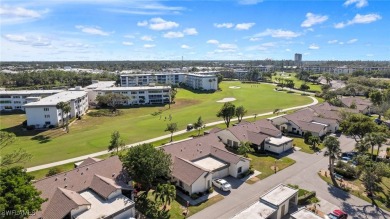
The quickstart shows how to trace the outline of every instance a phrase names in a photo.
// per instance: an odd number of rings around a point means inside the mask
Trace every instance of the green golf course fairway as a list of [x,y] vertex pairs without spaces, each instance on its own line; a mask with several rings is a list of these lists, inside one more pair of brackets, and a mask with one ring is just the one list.
[[[111,133],[116,130],[119,131],[126,144],[133,143],[167,134],[169,132],[164,132],[167,123],[176,122],[180,130],[184,129],[188,123],[194,123],[200,115],[205,123],[222,120],[216,117],[217,111],[222,107],[223,103],[217,103],[218,100],[231,97],[236,98],[232,103],[237,106],[242,105],[248,110],[247,115],[259,114],[272,111],[277,108],[282,109],[311,103],[313,101],[309,97],[300,95],[274,91],[275,86],[264,84],[243,84],[240,82],[222,82],[220,86],[222,90],[214,93],[206,94],[199,94],[179,88],[176,99],[176,104],[172,104],[169,110],[168,105],[162,106],[121,109],[122,115],[114,117],[91,117],[86,115],[80,120],[76,120],[70,127],[70,131],[67,135],[62,129],[55,129],[42,132],[36,131],[22,131],[21,124],[25,119],[25,114],[0,115],[0,128],[5,131],[9,131],[13,132],[18,136],[15,143],[3,149],[2,154],[21,147],[33,155],[33,158],[23,166],[29,167],[71,158],[107,149],[110,139]],[[162,109],[161,120],[159,115],[154,116],[151,114],[158,111]],[[231,85],[241,87],[238,89],[230,89]],[[169,115],[172,115],[172,121],[169,121]]]

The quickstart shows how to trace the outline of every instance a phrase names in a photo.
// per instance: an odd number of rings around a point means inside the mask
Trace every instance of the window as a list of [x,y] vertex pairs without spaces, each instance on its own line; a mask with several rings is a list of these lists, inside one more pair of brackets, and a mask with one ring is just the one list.
[[21,101],[14,101],[14,104],[21,104]]
[[139,91],[139,94],[144,94],[144,91]]
[[44,115],[45,118],[50,118],[50,115]]
[[234,141],[233,144],[234,147],[238,147],[238,142]]
[[183,182],[179,180],[179,186],[182,187],[183,187]]
[[49,108],[44,108],[44,111],[49,111]]
[[228,139],[227,142],[228,145],[231,146],[232,146],[232,140]]
[[242,171],[242,167],[239,167],[237,171],[237,173],[241,173]]

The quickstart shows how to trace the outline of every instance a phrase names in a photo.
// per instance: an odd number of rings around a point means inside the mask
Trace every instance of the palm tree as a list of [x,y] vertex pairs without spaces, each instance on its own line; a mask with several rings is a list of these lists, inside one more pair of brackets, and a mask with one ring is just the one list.
[[156,189],[152,194],[155,196],[155,200],[160,200],[163,204],[164,202],[164,209],[165,209],[167,204],[170,205],[172,201],[176,198],[176,189],[174,185],[168,184],[158,184],[157,188]]
[[378,146],[377,156],[378,156],[380,147],[383,146],[381,145],[387,141],[386,135],[384,133],[378,132],[373,132],[365,135],[364,140],[364,141],[366,145],[365,147],[368,148],[370,145],[371,147],[371,156],[373,159],[374,153],[374,147],[377,146]]
[[338,187],[338,185],[335,179],[334,174],[334,163],[335,159],[339,157],[341,153],[340,144],[340,143],[336,137],[331,136],[327,136],[324,141],[323,143],[324,145],[327,149],[327,151],[325,151],[324,156],[328,156],[329,158],[329,168],[332,181],[334,186]]
[[311,143],[313,150],[316,150],[317,146],[318,144],[319,146],[320,141],[319,137],[315,136],[310,136],[309,138],[309,142]]
[[67,103],[60,101],[62,102],[57,103],[56,106],[57,109],[61,110],[61,117],[62,121],[62,125],[63,127],[65,123],[64,122],[64,108],[66,104]]
[[62,110],[63,113],[66,114],[66,125],[65,125],[67,133],[69,133],[69,118],[68,114],[71,110],[71,108],[69,104],[70,103],[66,103]]
[[173,133],[178,130],[177,123],[171,123],[167,124],[167,129],[166,127],[165,131],[169,131],[171,133],[171,137],[170,142],[174,141],[173,140]]

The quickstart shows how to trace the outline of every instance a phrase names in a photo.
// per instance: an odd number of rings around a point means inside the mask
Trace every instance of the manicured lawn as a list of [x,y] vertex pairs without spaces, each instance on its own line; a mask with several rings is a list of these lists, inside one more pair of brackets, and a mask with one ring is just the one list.
[[[294,137],[293,140],[293,144],[298,147],[302,149],[300,151],[311,154],[315,153],[316,152],[312,149],[311,145],[309,145],[305,143],[303,138]],[[317,144],[317,149],[318,147],[321,151],[324,147],[323,144],[319,144],[318,146]]]
[[[182,197],[176,196],[176,199],[171,203],[169,212],[170,218],[171,219],[180,219],[187,218],[182,214],[186,209],[186,201],[181,198]],[[187,217],[188,217],[195,214],[200,211],[214,204],[223,199],[223,196],[219,194],[213,197],[212,197],[206,201],[194,206],[190,206],[188,209],[189,213],[188,211]],[[155,201],[153,200],[155,200],[151,190],[148,194],[148,199]]]
[[[0,129],[13,132],[17,134],[17,141],[11,146],[3,149],[2,153],[8,152],[17,148],[22,148],[33,155],[32,160],[24,165],[27,167],[53,162],[104,150],[106,149],[109,143],[111,133],[116,130],[120,132],[121,136],[127,144],[137,142],[170,133],[164,131],[168,122],[177,122],[179,129],[184,129],[188,123],[194,123],[200,115],[205,122],[209,122],[221,120],[215,116],[217,112],[223,104],[215,102],[229,96],[238,99],[232,103],[236,105],[244,105],[248,111],[247,115],[258,114],[271,111],[277,108],[286,108],[310,103],[312,100],[307,97],[303,96],[277,92],[274,91],[274,86],[260,83],[258,87],[253,87],[249,84],[242,84],[239,82],[221,82],[222,91],[217,92],[210,94],[197,94],[180,88],[176,98],[176,104],[171,105],[171,110],[166,106],[162,106],[121,109],[123,114],[116,117],[97,117],[83,116],[82,120],[77,120],[70,127],[70,131],[69,135],[60,129],[49,130],[44,132],[34,131],[22,131],[20,124],[26,119],[24,114],[4,115],[0,115]],[[159,115],[155,116],[151,114],[162,110],[161,119]],[[229,86],[237,86],[242,87],[239,89],[230,89]],[[172,115],[172,121],[165,120],[163,119]]]
[[273,168],[276,162],[277,171],[280,171],[294,164],[295,160],[292,159],[287,157],[284,157],[278,160],[277,158],[267,155],[259,155],[249,154],[249,158],[251,159],[251,164],[255,170],[257,170],[261,172],[261,174],[257,176],[256,177],[260,179],[263,179],[273,174],[275,174],[275,172]]
[[[272,76],[272,80],[275,81],[276,81],[275,78],[282,78],[286,79],[293,80],[294,84],[294,87],[297,89],[299,89],[301,85],[305,83],[303,80],[299,80],[299,79],[295,77],[295,73],[284,73],[285,78],[280,75],[283,74],[279,72],[276,76]],[[307,83],[307,85],[311,88],[308,90],[313,91],[317,91],[321,92],[321,85],[317,84],[314,84],[310,82]]]

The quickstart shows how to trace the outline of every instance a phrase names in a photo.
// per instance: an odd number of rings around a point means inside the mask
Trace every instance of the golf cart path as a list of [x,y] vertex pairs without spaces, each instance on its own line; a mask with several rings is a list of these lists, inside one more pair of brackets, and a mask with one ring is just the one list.
[[[89,157],[95,157],[111,153],[107,150],[106,150],[98,152],[73,158],[55,162],[41,165],[27,168],[27,172],[30,172],[48,168],[65,164],[70,163],[74,163],[83,160],[87,159]],[[127,148],[146,143],[150,143],[164,139],[169,138],[170,138],[171,134],[167,134],[162,136],[131,144],[124,146]],[[284,112],[286,111],[299,109],[315,105],[319,102],[317,99],[311,96],[307,96],[313,100],[313,102],[312,103],[304,105],[293,107],[288,108],[280,110],[279,112]],[[225,122],[222,120],[205,124],[206,128],[207,127],[219,124],[223,124]],[[173,133],[173,136],[179,135],[187,132],[187,130],[183,130]],[[256,116],[262,116],[273,115],[273,112],[266,112],[268,113],[257,114]],[[243,119],[254,118],[255,116],[256,115],[249,115],[251,116],[247,116],[243,117]],[[237,118],[230,120],[233,121],[237,121]]]

